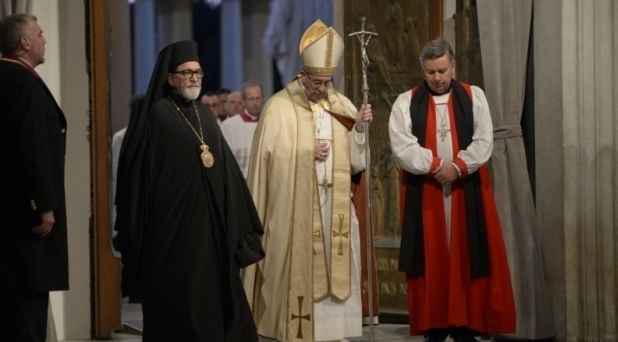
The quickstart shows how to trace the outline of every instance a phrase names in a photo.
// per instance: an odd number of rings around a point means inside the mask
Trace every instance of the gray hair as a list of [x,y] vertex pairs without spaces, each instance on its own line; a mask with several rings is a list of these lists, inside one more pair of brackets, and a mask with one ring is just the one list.
[[451,64],[454,62],[454,54],[452,49],[450,45],[446,40],[442,39],[436,39],[428,42],[424,47],[419,58],[421,64],[421,68],[425,67],[424,66],[424,62],[428,60],[433,60],[441,57],[447,55]]
[[263,97],[263,89],[262,85],[258,82],[253,80],[249,80],[242,84],[240,93],[244,101],[245,98],[246,100],[246,89],[250,87],[258,86]]
[[20,48],[20,41],[23,36],[27,36],[31,33],[30,20],[37,21],[37,18],[33,15],[21,13],[23,14],[14,14],[6,17],[0,21],[0,52],[2,55],[19,53]]

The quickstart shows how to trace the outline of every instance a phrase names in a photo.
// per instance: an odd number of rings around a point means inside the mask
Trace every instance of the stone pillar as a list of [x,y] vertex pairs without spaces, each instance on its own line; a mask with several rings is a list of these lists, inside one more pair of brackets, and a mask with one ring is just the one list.
[[[91,180],[90,109],[90,94],[88,68],[86,53],[86,14],[84,1],[77,2],[57,1],[59,30],[59,40],[54,42],[60,47],[59,81],[61,92],[59,101],[68,122],[65,165],[65,181],[68,237],[70,290],[63,292],[52,292],[51,296],[61,295],[63,299],[63,310],[58,311],[52,302],[58,340],[77,340],[91,338],[91,280],[89,276],[91,271],[90,257],[91,197]],[[37,0],[47,4],[47,0]],[[48,39],[47,46],[51,45]]]
[[243,46],[242,29],[243,25],[242,20],[242,5],[241,0],[222,0],[221,7],[221,86],[238,91],[244,79],[243,64]]
[[155,14],[155,0],[136,0],[133,5],[133,12],[132,16],[133,26],[133,46],[132,50],[134,55],[133,62],[133,93],[146,93],[148,86],[156,61],[159,52],[155,34],[156,33]]
[[192,17],[193,4],[192,0],[158,0],[158,29],[159,39],[157,53],[162,49],[168,45],[178,41],[193,39],[193,15]]
[[261,83],[263,87],[265,99],[268,99],[273,93],[273,84],[272,80],[273,70],[271,57],[267,55],[262,45],[262,39],[268,23],[269,15],[269,2],[261,0],[253,0],[249,1],[245,0],[242,5],[242,21],[243,23],[242,32],[244,55],[243,54],[244,75],[242,82],[252,79]]
[[618,190],[615,171],[618,167],[618,121],[617,117],[618,91],[615,80],[618,75],[618,8],[612,0],[587,1],[581,0],[567,0],[559,2],[534,1],[535,101],[537,202],[539,237],[543,243],[547,282],[554,316],[558,341],[616,341],[617,293],[617,268],[616,249],[618,238]]
[[[344,15],[345,9],[343,0],[333,0],[333,27],[340,36],[346,41],[347,35],[345,32],[344,23]],[[342,56],[337,67],[337,69],[333,77],[333,82],[335,89],[345,95],[345,60],[344,56]],[[344,54],[349,53],[349,49],[354,49],[358,47],[353,45],[351,46],[345,46]]]

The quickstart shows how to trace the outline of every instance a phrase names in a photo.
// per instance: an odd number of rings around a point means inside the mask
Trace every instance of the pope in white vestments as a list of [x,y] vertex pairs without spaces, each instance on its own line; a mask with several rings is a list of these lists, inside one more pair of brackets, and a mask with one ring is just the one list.
[[266,259],[243,272],[243,281],[259,334],[280,341],[336,341],[362,335],[362,312],[360,286],[360,239],[357,220],[351,197],[351,175],[365,169],[364,121],[372,120],[371,105],[363,106],[358,111],[346,97],[334,90],[330,81],[343,51],[343,41],[337,33],[318,20],[305,33],[299,44],[303,67],[298,76],[265,104],[254,137],[247,181],[265,230],[262,242],[266,252]]

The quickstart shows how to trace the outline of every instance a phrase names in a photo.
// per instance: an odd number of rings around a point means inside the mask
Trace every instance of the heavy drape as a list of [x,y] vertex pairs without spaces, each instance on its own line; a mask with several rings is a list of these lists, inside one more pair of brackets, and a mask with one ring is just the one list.
[[554,326],[545,284],[542,257],[538,229],[535,225],[535,208],[528,175],[522,132],[520,124],[524,99],[526,67],[532,16],[532,0],[507,0],[503,1],[477,0],[478,16],[485,89],[494,125],[494,149],[490,160],[496,203],[500,219],[508,257],[515,298],[517,314],[517,331],[512,337],[524,339],[539,339],[554,336]]

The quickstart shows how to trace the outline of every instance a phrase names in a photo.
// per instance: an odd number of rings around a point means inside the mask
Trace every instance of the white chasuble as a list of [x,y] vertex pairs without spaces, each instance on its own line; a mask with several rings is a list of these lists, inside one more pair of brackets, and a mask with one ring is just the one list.
[[[352,125],[358,111],[349,100],[329,86],[327,98],[331,109],[322,112],[320,124],[316,123],[316,116],[299,80],[295,79],[283,90],[272,96],[264,106],[253,143],[247,180],[264,228],[262,243],[267,255],[261,262],[242,270],[243,285],[260,335],[281,341],[314,341],[335,340],[362,335],[362,317],[360,291],[360,257],[358,224],[351,199],[351,175],[364,170],[364,135],[346,127],[340,120]],[[324,162],[315,161],[315,142],[318,137],[331,141],[330,157]],[[321,124],[320,133],[315,129]]]

